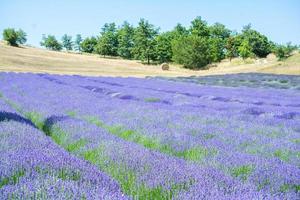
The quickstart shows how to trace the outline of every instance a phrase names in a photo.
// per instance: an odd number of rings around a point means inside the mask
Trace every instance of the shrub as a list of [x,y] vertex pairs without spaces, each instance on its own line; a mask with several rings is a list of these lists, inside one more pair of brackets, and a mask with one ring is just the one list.
[[8,42],[9,45],[13,46],[17,46],[21,44],[23,44],[27,41],[26,37],[26,33],[21,29],[20,28],[17,32],[15,29],[11,28],[6,28],[8,29],[4,29],[3,34],[3,39]]
[[285,44],[287,45],[277,45],[275,49],[275,54],[278,59],[279,60],[283,60],[287,58],[292,55],[292,52],[298,48],[290,43]]
[[182,37],[177,40],[173,41],[172,45],[173,55],[173,60],[177,63],[182,64],[184,67],[192,69],[197,69],[202,68],[208,64],[210,63],[210,56],[209,49],[210,51],[209,41],[204,37],[196,36],[192,35],[187,37]]
[[51,50],[60,51],[62,48],[62,44],[60,44],[56,38],[54,37],[56,36],[51,35],[45,36],[44,34],[42,40],[40,44],[42,45],[40,46],[45,46],[46,48]]

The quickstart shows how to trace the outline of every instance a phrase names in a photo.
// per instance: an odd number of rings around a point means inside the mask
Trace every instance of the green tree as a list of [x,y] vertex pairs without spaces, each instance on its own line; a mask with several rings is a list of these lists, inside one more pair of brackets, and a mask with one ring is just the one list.
[[72,36],[68,36],[67,34],[64,34],[62,38],[62,45],[66,50],[71,51],[73,48]]
[[80,46],[82,51],[82,52],[91,53],[93,53],[95,50],[95,48],[97,44],[97,39],[94,37],[89,37],[85,39],[81,42]]
[[248,40],[244,40],[238,48],[239,54],[243,59],[245,59],[253,55],[252,50],[252,49]]
[[190,23],[192,24],[190,30],[191,34],[194,35],[204,37],[209,37],[210,33],[210,31],[206,21],[202,20],[202,18],[198,16],[199,17],[197,17]]
[[187,36],[189,35],[189,31],[183,26],[179,23],[178,23],[172,31],[171,30],[172,39],[177,39],[183,36]]
[[155,38],[158,33],[158,31],[154,26],[144,19],[141,19],[138,26],[135,30],[134,37],[134,44],[135,44],[132,52],[133,52],[135,58],[144,61],[146,60],[148,64],[150,64],[150,60],[154,60],[156,59],[155,50]]
[[118,44],[118,40],[117,29],[115,23],[106,23],[103,27],[101,32],[101,36],[98,39],[98,41],[96,47],[96,52],[102,55],[107,56],[105,55],[113,56],[117,56]]
[[51,50],[60,51],[62,48],[62,44],[58,42],[58,40],[54,37],[56,36],[50,35],[47,36],[43,35],[42,42],[41,40],[40,45],[46,47],[46,48]]
[[252,29],[251,26],[251,24],[245,26],[244,27],[241,34],[237,37],[241,37],[241,41],[248,40],[249,44],[251,47],[252,51],[256,56],[261,57],[266,57],[270,52],[271,54],[271,45],[267,37],[263,35],[257,31]]
[[3,34],[3,39],[8,42],[9,45],[13,46],[17,46],[21,44],[23,44],[27,41],[26,36],[27,36],[25,32],[21,29],[20,28],[17,32],[15,29],[11,28],[6,28],[8,29],[4,29]]
[[215,24],[209,27],[210,37],[209,42],[210,40],[210,53],[211,61],[214,62],[218,62],[225,58],[226,46],[228,40],[231,34],[231,31],[225,27],[226,26],[220,23],[215,23]]
[[275,50],[275,54],[278,59],[279,60],[283,60],[291,56],[293,51],[297,49],[297,46],[292,45],[291,42],[290,42],[285,45],[276,45]]
[[134,46],[134,27],[129,24],[129,23],[125,21],[120,29],[119,28],[118,35],[118,49],[117,51],[119,56],[123,57],[121,58],[131,59],[133,58],[132,51],[132,50]]
[[225,41],[221,38],[210,38],[208,39],[209,43],[209,54],[210,62],[218,62],[225,58]]
[[156,51],[157,59],[159,63],[170,62],[172,58],[173,55],[172,50],[172,44],[171,46],[172,39],[173,37],[171,32],[167,32],[161,34],[156,37]]
[[209,27],[210,35],[211,37],[215,38],[219,38],[223,40],[225,40],[229,38],[231,34],[231,31],[225,27],[226,26],[220,23],[215,23],[215,24]]
[[81,52],[81,46],[82,38],[80,34],[77,34],[75,39],[75,43],[74,48],[76,51]]
[[173,58],[174,61],[179,64],[182,64],[184,67],[192,69],[200,69],[210,63],[210,56],[209,52],[210,48],[209,42],[206,37],[200,37],[195,35],[191,35],[186,37],[182,37],[172,42]]
[[229,58],[230,61],[233,60],[231,59],[238,56],[238,47],[236,43],[236,39],[235,36],[232,36],[227,39],[225,49],[226,47],[226,57]]

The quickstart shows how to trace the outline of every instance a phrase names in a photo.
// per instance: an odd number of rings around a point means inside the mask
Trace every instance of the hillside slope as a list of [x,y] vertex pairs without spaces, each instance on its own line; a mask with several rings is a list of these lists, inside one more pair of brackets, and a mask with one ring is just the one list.
[[242,73],[253,72],[300,75],[300,54],[296,54],[284,62],[278,62],[274,59],[266,59],[258,60],[251,64],[243,64],[240,60],[224,61],[217,66],[208,70],[202,70],[196,71],[184,69],[178,66],[174,66],[172,65],[169,71],[162,71],[159,66],[152,66],[144,65],[136,61],[132,61],[120,59],[102,58],[96,55],[87,55],[62,52],[56,52],[43,49],[24,46],[20,47],[12,47],[0,42],[0,71],[28,72],[58,74],[74,74],[96,76],[121,76],[125,77],[130,76],[138,77],[153,76],[194,76],[221,74]]

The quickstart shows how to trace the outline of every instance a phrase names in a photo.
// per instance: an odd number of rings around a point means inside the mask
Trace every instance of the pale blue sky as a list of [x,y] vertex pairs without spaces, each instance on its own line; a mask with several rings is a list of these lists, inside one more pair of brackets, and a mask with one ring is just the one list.
[[28,34],[28,43],[33,45],[38,46],[43,34],[52,34],[56,36],[60,39],[65,32],[74,36],[79,33],[84,36],[97,35],[105,22],[115,22],[120,25],[125,19],[136,26],[140,18],[144,18],[148,20],[163,31],[170,30],[179,22],[188,27],[191,21],[197,16],[201,16],[210,24],[217,22],[223,23],[230,29],[239,31],[244,24],[252,23],[253,27],[264,34],[277,43],[284,43],[291,41],[296,44],[300,44],[300,0],[230,0],[211,0],[207,1],[195,0],[176,1],[174,0],[153,0],[149,1],[135,0],[112,0],[108,1],[98,0],[0,0],[0,31],[2,34],[3,29],[8,27],[21,28]]

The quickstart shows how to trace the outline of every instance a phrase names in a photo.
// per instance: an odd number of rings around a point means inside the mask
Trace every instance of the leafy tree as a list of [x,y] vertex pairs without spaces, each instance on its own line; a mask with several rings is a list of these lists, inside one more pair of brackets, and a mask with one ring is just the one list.
[[155,50],[155,38],[158,33],[158,30],[154,28],[154,26],[144,19],[141,19],[138,26],[135,30],[134,37],[134,44],[133,53],[135,58],[144,61],[146,60],[148,64],[150,64],[150,60],[154,60],[156,59]]
[[225,41],[221,38],[210,38],[208,39],[209,43],[210,50],[209,51],[210,62],[218,62],[225,58]]
[[17,43],[20,44],[25,44],[27,40],[27,34],[21,29],[20,28],[17,32],[18,38],[17,39]]
[[81,52],[81,46],[82,38],[80,34],[77,34],[75,40],[75,44],[74,48],[76,51]]
[[215,38],[219,38],[223,40],[225,40],[229,38],[231,34],[231,31],[225,27],[226,26],[220,23],[215,23],[215,24],[209,27],[210,35],[211,37]]
[[206,21],[202,20],[202,18],[198,16],[199,17],[196,17],[192,22],[191,21],[192,25],[190,29],[191,34],[194,35],[204,37],[209,37],[210,33],[210,31]]
[[67,34],[64,34],[62,38],[62,45],[65,49],[69,51],[73,49],[73,47],[72,36],[68,36]]
[[230,59],[231,62],[232,58],[237,57],[238,55],[238,47],[236,43],[236,38],[233,36],[232,36],[228,38],[226,42],[226,57]]
[[106,23],[103,27],[102,30],[101,35],[98,39],[98,41],[96,47],[96,52],[100,54],[105,56],[108,55],[113,56],[117,56],[118,43],[118,39],[117,30],[115,23],[109,23],[111,24]]
[[16,30],[11,28],[6,28],[8,29],[4,29],[3,34],[3,39],[8,42],[9,45],[13,46],[17,46],[21,44],[23,44],[27,41],[26,36],[27,36],[25,32],[21,29],[20,28],[17,32]]
[[177,40],[172,41],[173,59],[176,63],[182,64],[184,67],[192,69],[197,69],[202,68],[208,64],[210,63],[210,56],[209,51],[210,49],[209,42],[206,37],[201,37],[194,35],[189,35],[191,36],[183,37],[182,37]]
[[172,39],[177,39],[183,36],[188,36],[189,32],[186,28],[179,23],[178,23],[172,31],[171,30]]
[[122,57],[122,58],[131,59],[133,58],[132,51],[132,50],[134,46],[134,37],[133,39],[134,33],[134,27],[129,24],[129,23],[125,21],[121,28],[119,29],[118,34],[118,42],[119,46],[118,47],[118,55]]
[[253,55],[252,53],[252,49],[248,40],[244,40],[241,44],[238,49],[240,56],[244,59],[245,59]]
[[242,33],[239,37],[241,37],[241,41],[248,40],[249,44],[251,47],[252,51],[256,56],[261,57],[266,57],[270,52],[271,54],[271,45],[269,41],[268,42],[268,38],[257,31],[252,29],[251,27],[251,23],[243,28]]
[[215,24],[209,27],[210,35],[210,40],[209,38],[210,44],[210,53],[211,61],[214,62],[218,62],[225,58],[225,55],[227,42],[231,34],[231,31],[225,27],[226,26],[220,23],[215,23]]
[[297,49],[297,46],[292,45],[290,42],[285,45],[277,45],[275,49],[275,54],[278,59],[279,60],[283,60],[291,56],[293,51]]
[[94,37],[89,37],[85,39],[81,42],[80,46],[82,51],[82,52],[91,53],[93,53],[95,50],[95,48],[97,44],[97,39]]
[[172,38],[172,34],[171,32],[167,32],[161,34],[156,37],[156,49],[157,61],[158,59],[159,63],[170,62],[172,58],[173,55],[172,50],[172,44],[171,46]]
[[62,44],[58,42],[58,40],[54,37],[56,36],[50,35],[47,36],[43,35],[42,41],[40,43],[41,46],[45,46],[46,48],[51,50],[60,51],[62,48]]

